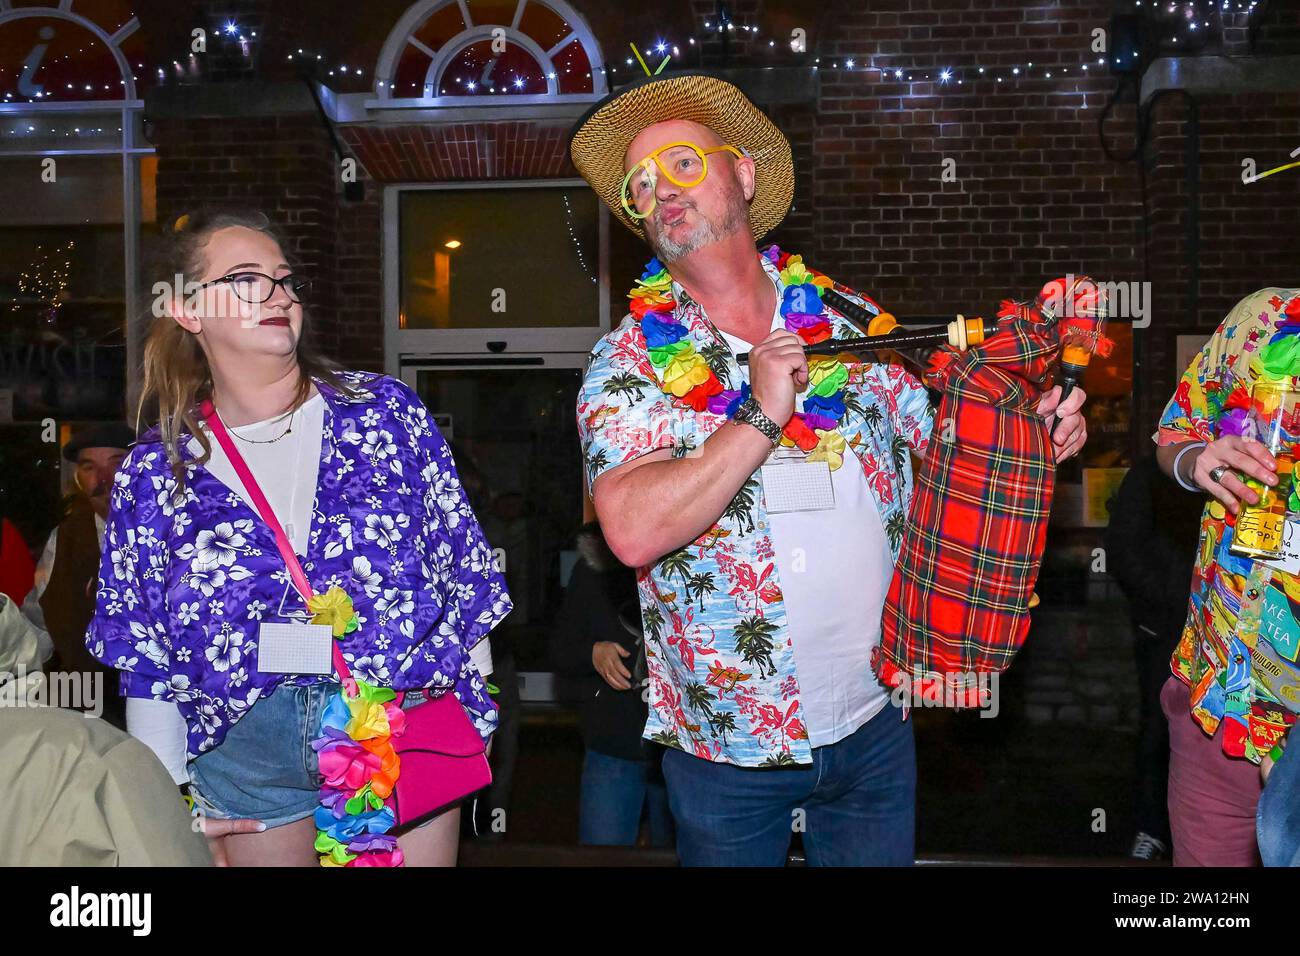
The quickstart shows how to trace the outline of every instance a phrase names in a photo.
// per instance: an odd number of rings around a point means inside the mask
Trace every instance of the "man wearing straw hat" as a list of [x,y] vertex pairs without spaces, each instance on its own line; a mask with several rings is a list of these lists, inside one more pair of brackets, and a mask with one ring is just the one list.
[[[898,364],[844,364],[831,357],[805,358],[804,345],[862,334],[820,299],[830,281],[787,252],[754,244],[784,219],[794,193],[791,149],[782,132],[733,85],[703,73],[640,80],[596,105],[575,127],[570,145],[573,163],[618,218],[647,241],[657,255],[630,289],[631,313],[596,345],[578,398],[578,422],[589,485],[607,542],[622,562],[637,568],[647,646],[649,716],[644,736],[667,746],[663,764],[683,865],[780,865],[796,830],[813,865],[910,865],[914,854],[915,757],[911,726],[872,674],[870,661],[912,491],[910,452],[923,457],[934,417],[925,388]],[[1055,434],[1058,460],[1076,453],[1084,442],[1081,390],[1060,406],[1054,390],[1038,409],[1063,419]],[[853,296],[869,312],[881,311],[869,298]],[[609,680],[630,676],[615,662]],[[747,370],[735,359],[750,353]]]

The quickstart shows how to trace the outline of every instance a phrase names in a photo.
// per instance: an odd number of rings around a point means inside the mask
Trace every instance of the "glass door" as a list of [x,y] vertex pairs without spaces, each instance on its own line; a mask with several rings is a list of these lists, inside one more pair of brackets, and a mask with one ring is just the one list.
[[494,653],[509,651],[519,674],[522,700],[555,701],[549,653],[550,635],[576,555],[573,537],[583,521],[583,483],[575,414],[577,393],[587,355],[575,353],[474,358],[409,359],[403,362],[401,377],[418,392],[451,446],[459,474],[488,541],[502,567],[515,610],[492,633]]

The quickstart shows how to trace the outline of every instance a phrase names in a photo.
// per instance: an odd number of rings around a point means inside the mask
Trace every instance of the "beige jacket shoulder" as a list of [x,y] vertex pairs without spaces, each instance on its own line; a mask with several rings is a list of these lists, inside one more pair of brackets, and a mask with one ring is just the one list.
[[203,836],[196,832],[172,779],[148,747],[102,720],[70,710],[24,704],[31,697],[18,685],[42,679],[34,630],[10,600],[0,597],[0,808],[0,866],[201,866],[213,864]]

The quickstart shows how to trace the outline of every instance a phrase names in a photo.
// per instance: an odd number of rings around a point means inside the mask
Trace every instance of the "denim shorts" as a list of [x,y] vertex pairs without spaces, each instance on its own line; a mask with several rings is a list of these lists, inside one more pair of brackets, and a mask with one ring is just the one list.
[[[319,804],[319,791],[322,780],[311,741],[319,735],[323,710],[340,687],[337,683],[321,683],[308,686],[281,684],[269,696],[260,697],[230,731],[218,747],[188,762],[193,797],[201,811],[215,818],[257,819],[271,829],[311,816]],[[402,703],[405,710],[425,700],[421,691],[408,691]]]

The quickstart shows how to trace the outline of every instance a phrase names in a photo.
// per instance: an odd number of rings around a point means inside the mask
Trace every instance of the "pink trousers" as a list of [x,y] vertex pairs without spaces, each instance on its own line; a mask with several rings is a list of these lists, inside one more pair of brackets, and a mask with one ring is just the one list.
[[1191,715],[1189,687],[1172,675],[1161,691],[1161,706],[1169,724],[1170,756],[1168,783],[1168,807],[1172,834],[1174,866],[1256,866],[1260,863],[1256,839],[1256,810],[1262,788],[1258,766],[1249,761],[1224,755],[1218,737],[1207,736]]

